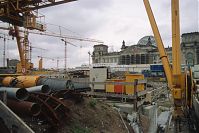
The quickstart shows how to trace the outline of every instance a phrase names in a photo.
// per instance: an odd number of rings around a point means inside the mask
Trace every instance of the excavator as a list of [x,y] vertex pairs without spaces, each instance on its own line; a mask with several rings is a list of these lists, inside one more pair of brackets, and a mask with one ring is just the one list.
[[146,10],[151,26],[156,42],[160,57],[161,60],[163,65],[167,80],[169,89],[170,89],[172,96],[174,106],[173,117],[175,122],[175,126],[176,132],[180,132],[182,128],[182,121],[186,120],[186,119],[191,117],[189,116],[193,106],[192,103],[192,97],[195,90],[195,85],[193,81],[192,74],[192,72],[190,68],[185,69],[187,70],[182,71],[181,66],[181,57],[180,36],[180,21],[179,4],[179,0],[171,0],[172,28],[172,64],[169,63],[169,60],[166,52],[164,48],[164,46],[158,27],[154,16],[150,5],[149,0],[143,0]]

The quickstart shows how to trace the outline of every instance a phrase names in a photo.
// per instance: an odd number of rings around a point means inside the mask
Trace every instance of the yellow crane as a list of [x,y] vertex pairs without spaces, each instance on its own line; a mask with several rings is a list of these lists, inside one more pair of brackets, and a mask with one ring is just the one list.
[[188,109],[192,108],[192,101],[193,85],[192,74],[191,70],[185,70],[185,72],[181,72],[181,58],[180,35],[179,8],[179,0],[171,0],[172,18],[172,68],[171,66],[164,48],[163,42],[160,35],[152,10],[150,6],[149,0],[144,0],[144,3],[148,16],[155,38],[162,63],[165,71],[168,84],[169,87],[172,93],[174,104],[174,118],[180,122],[181,118],[185,118],[185,114],[186,114]]

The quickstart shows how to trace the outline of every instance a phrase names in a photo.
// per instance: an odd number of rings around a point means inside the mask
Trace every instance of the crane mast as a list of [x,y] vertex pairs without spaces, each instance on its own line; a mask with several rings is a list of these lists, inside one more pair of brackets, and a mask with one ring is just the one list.
[[192,88],[191,84],[188,84],[188,78],[191,79],[191,72],[190,75],[187,75],[187,72],[183,73],[181,71],[181,57],[180,36],[180,32],[179,11],[179,0],[171,0],[171,4],[172,4],[171,8],[172,16],[172,69],[170,66],[168,58],[166,53],[164,47],[158,28],[151,8],[150,5],[149,0],[144,0],[144,4],[147,12],[150,23],[154,34],[161,60],[164,68],[168,83],[168,85],[171,91],[173,97],[174,105],[174,117],[177,118],[181,118],[184,114],[187,108],[191,107],[191,96]]
[[181,75],[181,55],[180,38],[180,30],[179,13],[179,0],[172,0],[171,8],[172,16],[172,59],[173,71],[173,75]]

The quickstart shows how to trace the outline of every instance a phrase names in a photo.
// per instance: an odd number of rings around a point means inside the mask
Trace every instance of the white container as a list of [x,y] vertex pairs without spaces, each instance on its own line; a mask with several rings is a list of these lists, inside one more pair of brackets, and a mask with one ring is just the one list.
[[193,71],[193,76],[195,79],[199,79],[199,72],[195,71],[194,73]]

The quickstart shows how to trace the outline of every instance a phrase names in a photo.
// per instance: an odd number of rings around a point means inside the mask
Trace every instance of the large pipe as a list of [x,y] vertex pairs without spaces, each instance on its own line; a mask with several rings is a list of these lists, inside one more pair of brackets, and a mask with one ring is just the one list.
[[27,88],[25,89],[29,92],[38,92],[47,93],[47,94],[51,92],[51,90],[49,86],[47,85],[39,85],[41,86],[36,86]]
[[74,89],[74,88],[73,84],[71,80],[58,79],[44,78],[40,78],[37,83],[39,84],[37,85],[48,85],[52,91],[57,91],[67,89]]
[[3,86],[8,86],[6,87],[11,86],[12,81],[16,78],[12,77],[8,76],[10,77],[7,77],[3,78],[2,82]]
[[27,90],[22,88],[18,88],[4,87],[0,87],[0,91],[6,91],[7,93],[8,98],[17,99],[18,100],[22,100],[22,101],[27,99],[29,96],[29,94]]
[[90,91],[91,91],[91,88],[88,83],[80,82],[73,82],[74,90],[81,92]]
[[12,100],[8,100],[7,102],[7,106],[16,113],[19,114],[25,114],[34,116],[38,116],[40,114],[41,110],[41,108],[39,104],[25,101],[18,101]]
[[32,87],[37,85],[37,82],[40,78],[40,76],[32,76],[28,75],[30,76],[25,76],[9,77],[5,77],[2,82],[3,85],[6,86],[10,86],[20,88],[25,88]]
[[13,87],[25,88],[32,87],[37,85],[37,81],[39,80],[40,76],[18,76],[16,77],[17,81],[17,84]]

